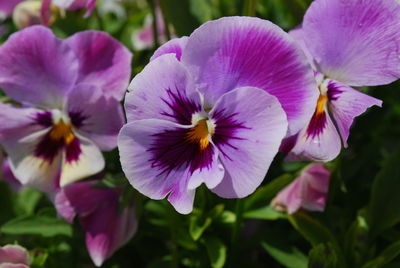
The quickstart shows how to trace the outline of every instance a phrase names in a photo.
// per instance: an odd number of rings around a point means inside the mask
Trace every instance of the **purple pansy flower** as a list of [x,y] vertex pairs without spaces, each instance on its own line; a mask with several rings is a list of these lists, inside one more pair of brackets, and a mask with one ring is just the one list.
[[110,150],[116,147],[117,134],[124,121],[120,101],[123,96],[130,74],[131,53],[118,42],[105,33],[92,31],[78,33],[65,40],[61,40],[55,37],[50,30],[42,26],[33,26],[12,35],[0,48],[0,86],[9,97],[23,105],[19,106],[0,104],[0,118],[3,123],[0,127],[0,142],[7,153],[11,168],[15,176],[22,184],[48,191],[94,174],[102,170],[104,166],[104,160],[100,150]]
[[28,253],[26,249],[20,246],[16,245],[7,245],[3,247],[0,247],[0,267],[3,268],[29,268],[29,257]]
[[59,215],[71,223],[78,214],[81,225],[86,233],[86,245],[92,259],[96,266],[101,266],[104,261],[113,255],[113,253],[129,241],[135,233],[137,228],[137,220],[135,214],[135,206],[131,204],[119,211],[119,198],[120,194],[118,190],[111,188],[103,188],[95,187],[95,182],[80,182],[69,185],[56,194],[55,199],[55,204]]
[[278,193],[276,197],[273,199],[272,204],[277,210],[286,210],[291,215],[301,208],[312,211],[324,211],[328,194],[330,177],[330,171],[322,164],[318,163],[316,164],[311,164],[301,172],[300,176]]
[[346,148],[350,129],[354,119],[372,105],[381,106],[383,102],[364,94],[352,88],[351,86],[373,86],[385,84],[395,81],[400,77],[400,4],[394,0],[316,0],[311,5],[305,15],[302,27],[292,31],[291,34],[303,48],[314,69],[320,95],[312,118],[308,125],[298,134],[294,141],[294,145],[288,157],[289,161],[303,159],[318,161],[329,161],[335,158],[340,152],[342,143]]
[[252,193],[261,183],[287,131],[289,122],[289,133],[300,130],[314,112],[307,107],[316,101],[317,95],[307,89],[315,84],[305,57],[287,34],[274,24],[261,19],[244,17],[228,17],[206,23],[194,32],[189,38],[175,39],[168,42],[156,52],[151,61],[132,81],[125,102],[128,124],[121,130],[118,142],[123,170],[133,187],[153,199],[167,198],[179,213],[188,213],[192,210],[195,190],[202,183],[221,197],[231,198],[244,197]]

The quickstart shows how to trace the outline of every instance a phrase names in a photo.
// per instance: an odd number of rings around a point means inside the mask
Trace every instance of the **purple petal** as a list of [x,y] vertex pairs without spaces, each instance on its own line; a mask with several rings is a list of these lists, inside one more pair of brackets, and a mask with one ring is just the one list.
[[29,258],[28,253],[26,249],[20,246],[16,245],[7,245],[5,246],[0,248],[0,264],[5,263],[27,265],[29,265]]
[[25,0],[1,0],[0,3],[0,17],[1,19],[4,15],[5,19],[7,17],[11,17],[13,11],[16,5]]
[[108,98],[103,95],[101,89],[95,86],[87,84],[78,84],[70,93],[67,100],[67,110],[72,123],[79,131],[81,133],[95,143],[101,150],[106,151],[114,149],[117,145],[117,136],[124,122],[124,117],[121,104],[115,98]]
[[80,221],[86,232],[86,243],[90,256],[97,267],[101,266],[105,260],[112,256],[112,254],[130,240],[136,231],[137,223],[134,208],[133,206],[125,208],[119,215],[118,210],[118,199],[113,199],[105,202],[101,203],[96,211],[86,216],[81,217]]
[[63,159],[62,170],[60,180],[60,186],[62,187],[66,186],[66,185],[85,178],[94,175],[104,169],[105,161],[101,152],[97,146],[90,140],[83,136],[78,132],[74,132],[75,137],[79,140],[79,152],[71,152],[71,158],[68,158],[68,147],[66,153]]
[[72,48],[79,60],[79,75],[78,82],[93,84],[101,88],[106,96],[112,96],[118,100],[122,99],[129,82],[131,71],[131,63],[132,55],[130,51],[115,39],[106,33],[97,31],[86,31],[75,34],[64,41]]
[[374,105],[381,107],[382,105],[382,101],[362,93],[350,87],[338,82],[331,80],[328,85],[328,95],[330,102],[331,112],[337,126],[343,142],[345,148],[347,145],[347,140],[349,135],[350,129],[355,118],[363,113],[370,107]]
[[19,102],[52,108],[62,108],[64,97],[74,84],[78,75],[78,61],[73,51],[61,40],[57,39],[49,29],[42,26],[33,26],[27,28],[12,35],[0,48],[0,87],[2,87],[8,96]]
[[65,219],[71,223],[76,214],[83,215],[87,215],[93,213],[97,209],[99,205],[108,200],[117,200],[119,195],[115,190],[108,188],[98,188],[94,187],[97,182],[92,181],[88,182],[78,182],[67,186],[61,189],[57,194],[55,198],[55,205],[59,214]]
[[340,82],[355,86],[377,85],[386,84],[398,79],[400,75],[400,4],[394,0],[349,0],[345,1],[337,0],[317,0],[312,3],[305,16],[303,26],[305,42],[321,72],[327,76]]
[[264,178],[273,159],[277,153],[282,140],[286,134],[288,125],[285,113],[282,108],[278,100],[273,96],[258,88],[245,87],[236,89],[225,94],[219,99],[213,109],[210,113],[210,117],[215,121],[215,132],[212,138],[219,152],[219,157],[225,170],[225,176],[222,182],[213,191],[223,197],[229,198],[244,197],[250,194],[260,185]]
[[167,54],[160,57],[150,62],[132,81],[129,87],[130,92],[126,95],[125,106],[128,122],[135,120],[156,118],[170,121],[186,125],[190,125],[194,113],[201,111],[200,99],[197,93],[193,92],[195,87],[188,73],[182,64],[176,58],[174,54]]
[[292,150],[285,159],[289,161],[306,160],[321,161],[325,162],[333,160],[340,153],[341,147],[341,140],[338,132],[327,111],[326,110],[319,114],[315,113],[309,124],[298,134],[296,143]]
[[290,31],[289,30],[289,35],[296,41],[297,45],[301,48],[308,60],[308,61],[314,70],[318,69],[317,68],[314,63],[314,61],[313,57],[305,43],[304,36],[304,32],[302,28],[302,26],[298,26],[298,27]]
[[133,121],[124,126],[121,131],[118,140],[118,146],[120,153],[121,164],[125,174],[133,187],[143,194],[153,199],[162,199],[169,195],[168,199],[178,212],[186,214],[193,209],[194,190],[188,189],[188,183],[193,172],[198,169],[209,169],[212,163],[214,147],[210,147],[205,151],[199,152],[197,144],[188,143],[185,139],[190,128],[163,120],[153,119],[146,120]]
[[23,188],[20,182],[17,180],[12,172],[8,159],[5,159],[2,164],[1,169],[1,173],[0,177],[6,182],[9,184],[12,189],[16,192],[18,192]]
[[250,86],[260,88],[277,97],[285,111],[289,122],[289,134],[295,134],[307,123],[313,112],[313,106],[317,98],[317,93],[308,89],[315,87],[315,81],[310,67],[304,54],[291,37],[277,26],[267,21],[256,18],[242,17],[228,17],[205,23],[192,34],[183,53],[182,60],[201,86],[200,90],[205,94],[206,103],[214,104],[222,94],[239,87]]
[[162,55],[171,53],[175,54],[176,58],[180,61],[182,56],[183,51],[185,48],[189,38],[185,36],[184,37],[178,38],[173,39],[164,44],[156,50],[150,60],[152,61]]
[[301,208],[312,211],[324,211],[328,194],[330,175],[330,171],[321,164],[312,164],[305,169],[298,178],[278,193],[275,199],[272,201],[273,205],[279,209],[282,207],[287,209],[289,214],[292,214]]

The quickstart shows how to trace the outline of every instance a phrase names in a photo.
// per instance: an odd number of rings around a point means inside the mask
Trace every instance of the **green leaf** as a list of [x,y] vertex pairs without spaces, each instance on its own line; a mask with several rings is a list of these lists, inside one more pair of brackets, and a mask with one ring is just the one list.
[[15,203],[15,211],[17,215],[32,215],[38,203],[43,195],[42,193],[34,189],[29,188],[25,188],[24,190],[18,193]]
[[337,244],[336,240],[332,233],[324,226],[306,214],[302,212],[298,212],[292,215],[288,215],[289,220],[295,229],[301,233],[314,247],[322,243],[331,242]]
[[393,260],[398,256],[400,255],[400,241],[397,241],[393,243],[388,247],[376,258],[364,265],[363,268],[379,268],[389,263]]
[[280,190],[290,183],[293,179],[293,175],[289,174],[284,174],[273,180],[266,185],[258,188],[255,193],[252,194],[252,195],[245,199],[245,204],[244,206],[246,211],[257,206],[258,205],[262,204],[262,206],[266,205]]
[[308,259],[306,255],[301,252],[301,251],[294,247],[287,247],[277,246],[264,242],[260,243],[266,251],[275,259],[281,264],[288,268],[306,268],[308,264]]
[[200,210],[195,210],[192,214],[190,218],[189,228],[189,232],[193,239],[193,240],[197,241],[208,227],[210,226],[214,219],[220,216],[224,209],[224,205],[223,204],[219,204],[212,209],[207,214],[203,215]]
[[25,216],[13,219],[6,223],[1,226],[0,231],[1,233],[13,235],[40,235],[46,237],[51,237],[61,235],[68,236],[72,236],[72,227],[68,223],[63,220],[46,216],[33,215],[29,216]]
[[287,218],[286,217],[286,215],[284,213],[277,211],[270,206],[265,206],[265,207],[254,210],[249,211],[244,213],[244,218],[251,219],[274,220]]
[[204,244],[207,250],[211,265],[214,268],[223,268],[226,261],[226,255],[227,249],[223,242],[218,238],[216,237],[205,236],[202,241]]
[[203,23],[207,21],[212,20],[213,16],[213,8],[210,0],[201,0],[203,1],[195,0],[190,0],[190,10],[193,15],[197,18],[199,22]]
[[328,243],[324,244],[320,244],[316,246],[310,251],[309,256],[309,263],[308,267],[311,268],[339,268],[338,263],[338,257],[334,249],[334,247],[331,243]]
[[388,156],[384,160],[383,165],[380,171],[375,178],[372,188],[371,199],[368,209],[368,219],[371,229],[371,233],[373,237],[392,226],[400,221],[400,194],[399,196],[400,188],[400,167],[399,163],[400,155],[400,148],[396,152]]
[[194,29],[196,29],[200,24],[198,20],[191,14],[190,9],[190,0],[163,0],[165,4],[166,10],[166,16],[169,22],[171,22],[178,36],[190,35]]

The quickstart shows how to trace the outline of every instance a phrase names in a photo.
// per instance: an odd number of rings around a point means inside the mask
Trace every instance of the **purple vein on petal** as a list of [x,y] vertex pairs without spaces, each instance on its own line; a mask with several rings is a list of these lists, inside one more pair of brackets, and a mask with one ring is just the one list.
[[182,95],[180,90],[172,91],[170,88],[166,89],[169,99],[161,98],[164,103],[170,108],[170,112],[163,111],[162,114],[163,115],[170,117],[180,124],[189,125],[191,124],[192,115],[195,113],[200,111],[201,109],[200,105],[191,100],[189,100],[186,96]]
[[213,140],[215,144],[219,150],[227,159],[232,160],[224,151],[223,148],[224,146],[228,146],[238,151],[238,148],[231,143],[231,140],[244,140],[246,139],[236,136],[236,132],[240,129],[252,129],[245,126],[242,122],[238,122],[235,117],[238,113],[233,113],[228,115],[225,113],[225,109],[221,109],[214,114],[213,118],[216,122],[215,132],[213,136]]
[[158,168],[160,171],[159,175],[166,173],[167,176],[173,169],[189,168],[189,170],[192,174],[195,170],[212,167],[211,166],[214,152],[212,146],[207,146],[203,151],[200,147],[199,143],[188,141],[188,134],[191,129],[180,129],[176,128],[152,135],[155,139],[152,146],[147,150],[153,154],[150,160],[152,163],[152,168]]

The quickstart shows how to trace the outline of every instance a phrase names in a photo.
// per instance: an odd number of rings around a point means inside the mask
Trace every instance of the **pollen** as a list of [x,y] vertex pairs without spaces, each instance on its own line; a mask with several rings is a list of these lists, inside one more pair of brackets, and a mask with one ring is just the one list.
[[71,144],[75,137],[72,131],[72,128],[70,124],[65,124],[63,120],[61,120],[56,124],[55,124],[50,132],[50,138],[55,141],[63,141],[64,144],[67,145]]
[[322,115],[320,114],[324,113],[325,109],[325,105],[328,100],[328,96],[323,94],[320,94],[319,99],[318,97],[317,105],[315,113],[317,115]]
[[201,151],[203,151],[208,147],[209,143],[208,135],[210,134],[209,128],[207,123],[207,119],[202,119],[197,122],[197,125],[192,128],[191,128],[187,134],[186,139],[189,142],[194,143],[198,143]]

